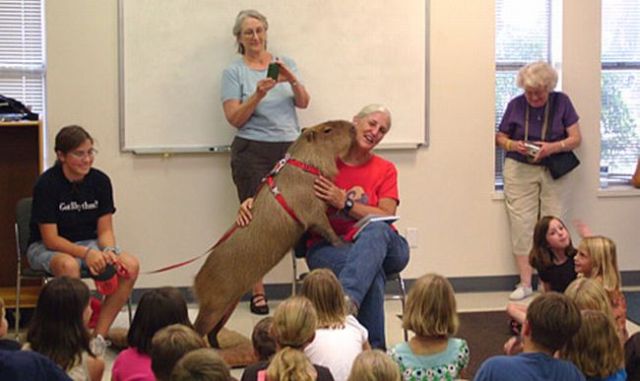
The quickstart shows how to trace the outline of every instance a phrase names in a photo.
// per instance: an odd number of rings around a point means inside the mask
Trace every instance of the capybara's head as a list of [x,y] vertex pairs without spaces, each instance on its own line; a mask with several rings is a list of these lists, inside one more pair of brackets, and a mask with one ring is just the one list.
[[289,151],[291,155],[300,159],[306,158],[321,157],[324,159],[334,159],[345,154],[351,145],[355,136],[355,126],[350,122],[342,120],[335,121],[328,121],[312,127],[304,128],[300,136],[297,140],[291,147]]

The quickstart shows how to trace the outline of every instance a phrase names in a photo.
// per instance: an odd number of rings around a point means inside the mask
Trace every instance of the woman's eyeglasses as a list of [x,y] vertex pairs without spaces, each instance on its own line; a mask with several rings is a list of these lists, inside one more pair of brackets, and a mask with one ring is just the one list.
[[243,35],[246,37],[251,37],[255,34],[259,36],[263,35],[265,31],[265,29],[259,27],[254,30],[250,29],[245,29],[247,30],[242,31],[242,35]]

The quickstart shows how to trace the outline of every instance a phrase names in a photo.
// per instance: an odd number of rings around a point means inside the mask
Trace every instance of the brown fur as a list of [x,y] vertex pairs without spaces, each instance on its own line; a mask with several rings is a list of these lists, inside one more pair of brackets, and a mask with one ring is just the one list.
[[[325,212],[328,205],[314,195],[313,184],[316,176],[292,165],[286,165],[275,178],[277,186],[288,204],[305,226],[295,221],[275,199],[268,186],[262,186],[255,198],[252,211],[253,220],[247,227],[237,229],[228,239],[212,249],[205,262],[195,278],[194,289],[200,304],[195,327],[200,334],[206,334],[220,321],[227,310],[233,307],[252,286],[279,262],[296,243],[308,228],[321,235],[334,245],[342,243],[331,227]],[[344,121],[330,121],[304,130],[301,135],[292,145],[288,151],[293,158],[319,169],[324,177],[333,178],[337,173],[336,158],[346,152],[352,143],[355,129],[351,123]]]

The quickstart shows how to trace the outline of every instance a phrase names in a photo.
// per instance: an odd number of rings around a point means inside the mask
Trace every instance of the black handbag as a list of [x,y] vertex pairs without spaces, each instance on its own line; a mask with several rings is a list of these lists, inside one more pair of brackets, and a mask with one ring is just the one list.
[[[574,169],[581,163],[573,151],[564,151],[548,156],[542,160],[542,164],[548,169],[551,176],[554,180],[558,179],[565,175]],[[555,94],[550,94],[548,102],[549,104],[549,113],[545,117],[545,124],[542,133],[542,141],[546,140],[546,129],[548,121],[549,120],[553,121],[553,117],[555,112],[556,102],[556,98]]]
[[549,156],[543,160],[543,164],[547,167],[551,176],[554,180],[560,178],[568,173],[577,167],[581,163],[572,150],[567,152],[562,152]]

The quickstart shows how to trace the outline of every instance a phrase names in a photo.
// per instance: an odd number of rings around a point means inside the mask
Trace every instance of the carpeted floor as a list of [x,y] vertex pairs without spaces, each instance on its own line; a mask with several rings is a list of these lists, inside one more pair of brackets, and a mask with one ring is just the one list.
[[503,349],[503,345],[511,336],[507,315],[504,311],[473,312],[459,313],[460,327],[456,336],[466,340],[469,346],[470,354],[470,361],[464,375],[465,379],[472,379],[479,368],[483,361],[492,356],[504,354]]
[[624,293],[627,304],[627,318],[635,323],[640,325],[640,291],[629,291]]

